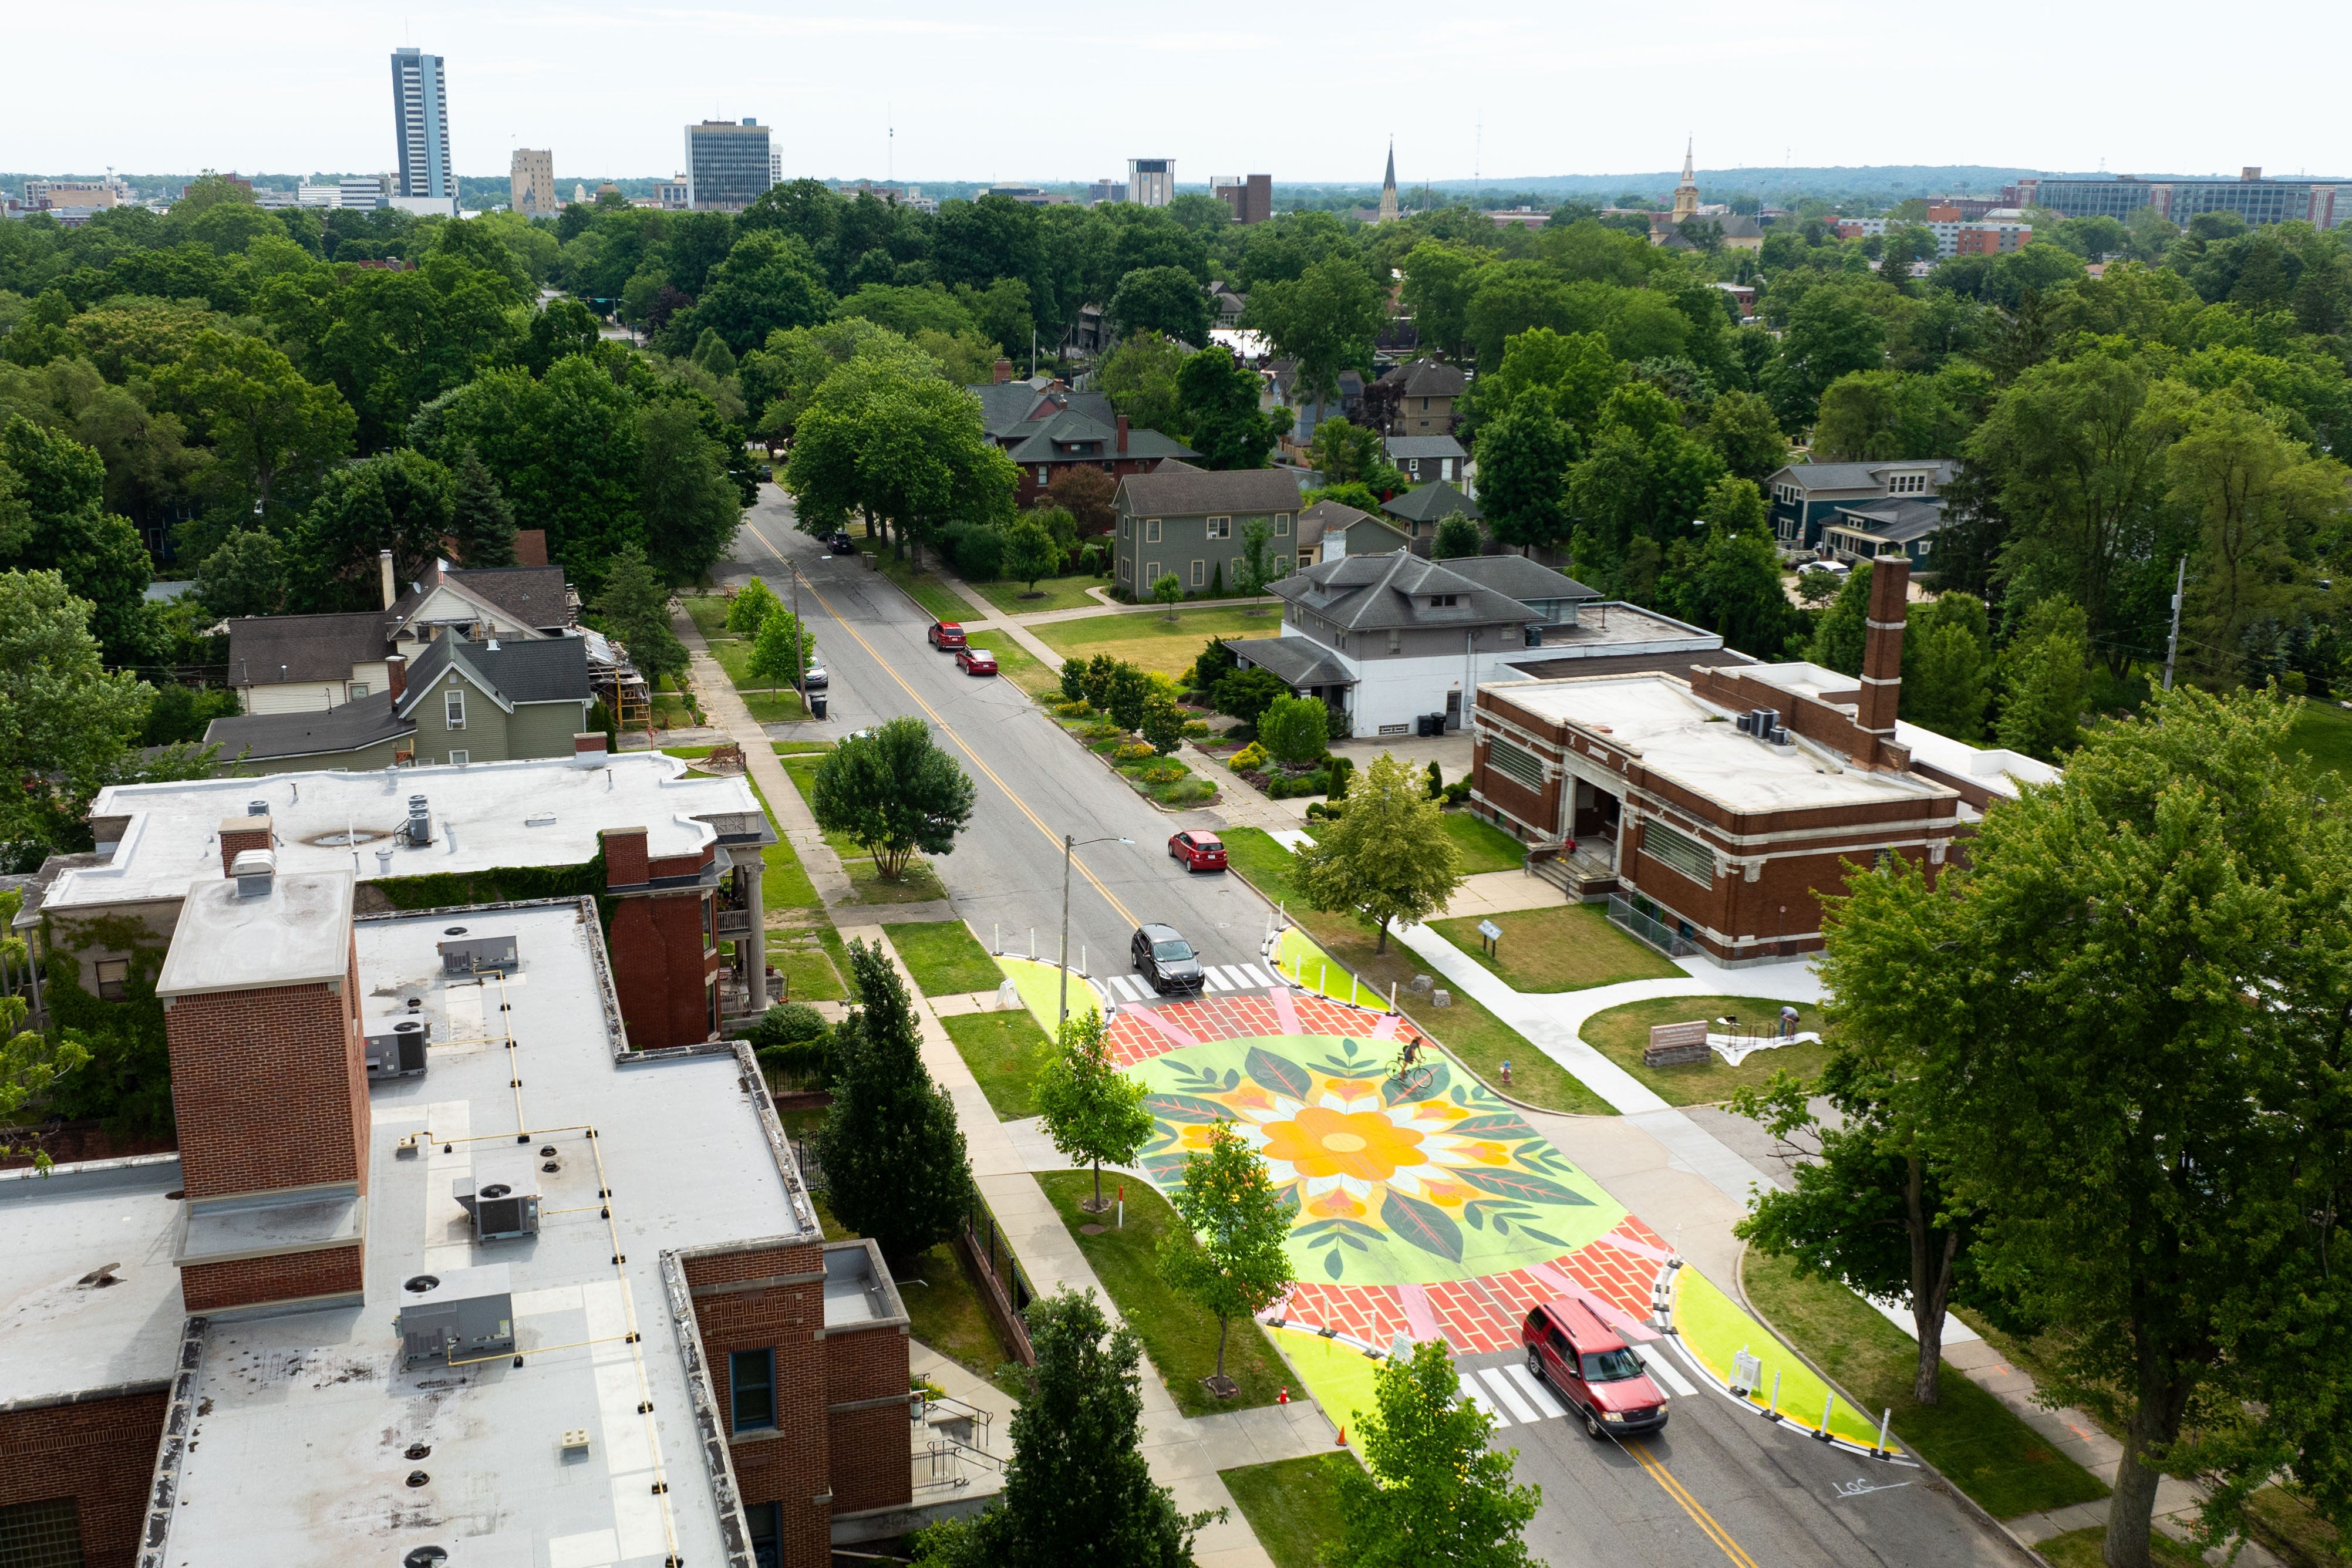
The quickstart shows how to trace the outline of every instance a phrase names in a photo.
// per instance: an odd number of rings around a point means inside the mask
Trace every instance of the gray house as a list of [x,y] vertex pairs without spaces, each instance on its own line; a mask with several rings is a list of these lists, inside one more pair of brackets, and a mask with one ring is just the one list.
[[1429,554],[1438,526],[1449,516],[1461,513],[1475,523],[1483,516],[1475,505],[1454,484],[1433,479],[1385,502],[1381,510],[1412,538],[1416,553]]
[[1439,481],[1457,483],[1463,478],[1467,452],[1451,434],[1391,436],[1385,443],[1388,459],[1404,476],[1411,486]]
[[1113,591],[1140,601],[1150,598],[1153,582],[1172,572],[1189,594],[1232,589],[1249,524],[1262,520],[1268,526],[1268,568],[1275,578],[1286,575],[1297,555],[1295,526],[1300,494],[1292,474],[1281,469],[1205,471],[1171,460],[1151,474],[1130,475],[1121,481],[1115,502],[1117,520]]
[[575,635],[521,642],[476,643],[450,631],[424,646],[412,659],[399,653],[387,656],[388,688],[323,711],[251,714],[213,720],[205,742],[220,747],[223,771],[235,774],[369,769],[405,765],[457,764],[571,756],[593,701],[584,640]]
[[1933,500],[1951,479],[1958,465],[1950,458],[1851,463],[1807,463],[1784,465],[1766,481],[1769,516],[1778,543],[1785,549],[1816,549],[1822,544],[1825,529],[1837,521],[1841,510],[1893,500]]

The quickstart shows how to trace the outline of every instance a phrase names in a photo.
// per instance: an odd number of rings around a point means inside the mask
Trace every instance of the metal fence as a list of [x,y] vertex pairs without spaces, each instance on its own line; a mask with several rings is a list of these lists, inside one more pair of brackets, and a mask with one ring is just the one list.
[[1622,894],[1610,894],[1607,903],[1607,918],[1632,936],[1671,957],[1689,956],[1698,950],[1693,943]]
[[800,1169],[804,1186],[814,1195],[821,1196],[829,1190],[824,1170],[812,1145],[804,1140],[792,1139],[791,1145],[795,1160]]
[[971,1197],[962,1241],[989,1301],[1000,1333],[1024,1365],[1034,1364],[1034,1354],[1028,1340],[1024,1312],[1036,1295],[1008,1240],[976,1187]]

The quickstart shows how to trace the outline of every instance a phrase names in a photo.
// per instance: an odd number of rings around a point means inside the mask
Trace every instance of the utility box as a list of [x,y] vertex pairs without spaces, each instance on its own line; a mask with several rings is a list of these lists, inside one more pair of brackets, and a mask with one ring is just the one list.
[[451,936],[436,945],[446,976],[470,976],[487,973],[512,974],[520,969],[516,939],[513,935],[482,936],[467,934]]
[[452,1194],[473,1219],[476,1241],[482,1243],[535,1236],[540,1229],[541,1197],[536,1160],[527,1154],[484,1158],[478,1162],[474,1176],[457,1178]]
[[416,1274],[404,1281],[397,1322],[404,1369],[425,1364],[448,1364],[511,1354],[516,1348],[509,1270],[505,1264]]
[[422,1075],[426,1070],[429,1021],[411,1015],[376,1020],[369,1026],[365,1038],[367,1076],[372,1080]]

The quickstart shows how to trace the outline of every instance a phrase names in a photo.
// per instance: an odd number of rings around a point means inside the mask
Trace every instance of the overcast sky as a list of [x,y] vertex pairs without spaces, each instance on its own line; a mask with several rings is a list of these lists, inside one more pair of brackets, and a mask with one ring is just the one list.
[[452,141],[460,173],[505,174],[513,146],[552,147],[558,178],[672,173],[688,119],[754,117],[773,126],[788,175],[882,177],[892,156],[899,180],[1059,180],[1121,173],[1128,156],[1172,156],[1185,184],[1228,172],[1271,172],[1277,181],[1376,180],[1392,131],[1401,181],[1653,171],[1675,166],[1691,134],[1701,167],[1950,163],[2134,171],[2352,173],[2352,125],[2331,82],[2352,41],[2352,10],[2338,0],[2243,0],[2227,8],[1987,0],[1961,6],[1797,0],[1772,6],[1698,0],[1673,7],[1530,0],[1308,0],[1284,5],[1207,5],[1135,0],[1088,6],[988,6],[923,0],[815,0],[659,7],[595,0],[354,6],[264,0],[26,0],[11,9],[0,110],[0,168],[39,172],[376,171],[394,161],[388,52],[406,42],[446,57]]

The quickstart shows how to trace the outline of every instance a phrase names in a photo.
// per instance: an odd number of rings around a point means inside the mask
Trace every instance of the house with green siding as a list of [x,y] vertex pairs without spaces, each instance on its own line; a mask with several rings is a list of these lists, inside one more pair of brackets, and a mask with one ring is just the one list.
[[1300,495],[1297,479],[1284,469],[1207,471],[1171,460],[1154,472],[1123,477],[1116,497],[1115,591],[1138,601],[1150,599],[1155,580],[1172,572],[1188,594],[1232,591],[1250,524],[1263,521],[1268,529],[1267,560],[1271,578],[1286,576],[1298,552],[1294,526]]
[[575,634],[514,643],[474,642],[451,630],[434,639],[411,657],[394,653],[386,661],[387,689],[324,711],[242,715],[213,720],[204,742],[220,748],[222,772],[236,775],[500,761],[571,756],[593,701],[584,641]]

